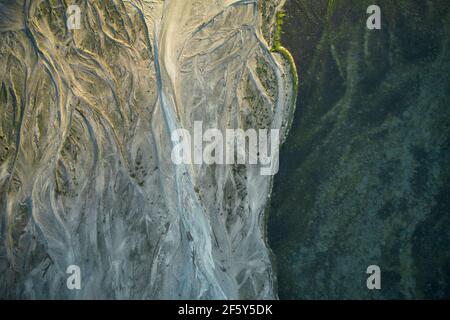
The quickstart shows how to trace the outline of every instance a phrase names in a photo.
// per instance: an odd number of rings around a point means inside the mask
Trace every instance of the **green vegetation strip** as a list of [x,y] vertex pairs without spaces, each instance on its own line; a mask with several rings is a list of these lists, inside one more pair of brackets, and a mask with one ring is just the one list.
[[291,68],[292,74],[294,81],[294,86],[295,94],[296,96],[298,91],[299,79],[297,69],[294,58],[293,57],[289,50],[282,46],[281,42],[281,38],[282,28],[286,14],[284,11],[278,11],[276,18],[276,28],[275,35],[274,44],[271,50],[273,52],[277,52],[283,55],[289,62]]

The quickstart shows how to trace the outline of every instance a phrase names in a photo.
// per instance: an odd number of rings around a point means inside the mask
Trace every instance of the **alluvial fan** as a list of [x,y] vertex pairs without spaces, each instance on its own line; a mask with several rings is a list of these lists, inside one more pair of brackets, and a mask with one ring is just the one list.
[[[172,146],[171,132],[177,128],[192,129],[195,121],[203,121],[204,127],[222,130],[228,128],[281,129],[282,138],[286,135],[294,103],[294,83],[289,63],[283,56],[270,50],[276,21],[276,13],[284,5],[284,0],[143,0],[75,1],[71,4],[79,9],[79,26],[71,29],[68,24],[68,4],[64,1],[21,0],[13,1],[1,0],[0,8],[0,298],[91,298],[182,299],[275,298],[274,277],[265,238],[265,210],[271,190],[272,177],[260,175],[260,165],[208,165],[176,166],[171,159]],[[79,266],[81,273],[81,290],[68,290],[66,269],[72,265]]]

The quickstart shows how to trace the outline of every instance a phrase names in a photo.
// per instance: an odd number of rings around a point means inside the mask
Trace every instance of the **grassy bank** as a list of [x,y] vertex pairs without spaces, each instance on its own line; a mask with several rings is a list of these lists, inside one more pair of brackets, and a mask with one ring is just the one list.
[[274,42],[273,46],[271,50],[273,52],[277,52],[283,55],[288,61],[290,65],[294,81],[294,85],[295,95],[296,96],[298,92],[299,80],[297,68],[293,57],[289,50],[282,46],[281,37],[283,24],[284,22],[284,18],[286,14],[283,10],[277,12],[276,21],[276,26]]

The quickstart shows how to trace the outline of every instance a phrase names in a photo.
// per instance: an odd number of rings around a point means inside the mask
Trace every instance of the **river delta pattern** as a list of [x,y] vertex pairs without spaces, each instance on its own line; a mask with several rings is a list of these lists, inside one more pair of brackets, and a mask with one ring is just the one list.
[[[450,59],[449,55],[450,19],[448,0],[367,0],[207,1],[176,0],[74,1],[83,11],[81,30],[68,31],[65,26],[65,1],[0,0],[0,298],[92,298],[181,299],[242,298],[265,299],[437,299],[450,297],[450,148]],[[220,128],[281,128],[284,137],[293,126],[280,155],[280,172],[275,178],[271,200],[271,178],[258,175],[259,168],[246,166],[175,168],[170,161],[170,129],[176,125],[189,129],[196,119]],[[274,52],[276,12],[285,7],[282,41],[295,58],[300,76],[296,111],[292,120],[295,86],[291,65],[284,55]],[[78,264],[82,272],[82,290],[68,291],[66,266]],[[366,29],[367,8],[375,3],[381,8],[382,30]],[[380,265],[382,290],[367,290],[367,266]]]
[[[272,176],[260,176],[260,165],[209,165],[175,166],[171,160],[171,132],[178,128],[191,130],[195,121],[202,121],[206,128],[280,129],[282,137],[286,136],[295,104],[293,77],[289,62],[281,54],[271,51],[276,22],[276,12],[282,8],[284,1],[229,0],[147,0],[73,1],[81,10],[80,30],[68,30],[66,22],[66,1],[21,0],[0,2],[0,297],[19,299],[272,299],[277,297],[270,255],[266,242],[265,213],[272,185]],[[74,264],[81,270],[81,290],[68,290],[66,269]]]

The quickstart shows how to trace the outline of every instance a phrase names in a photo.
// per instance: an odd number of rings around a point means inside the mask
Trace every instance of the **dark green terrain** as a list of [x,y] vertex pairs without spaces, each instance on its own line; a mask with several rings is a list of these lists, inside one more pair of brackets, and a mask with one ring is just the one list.
[[[283,43],[291,52],[296,60],[300,76],[300,86],[295,119],[290,136],[282,151],[280,171],[276,178],[269,220],[269,240],[277,262],[278,292],[281,299],[423,299],[450,298],[450,45],[450,4],[448,0],[412,1],[288,0],[286,8],[287,14],[284,27]],[[382,269],[382,290],[369,291],[366,287],[366,268],[374,263]],[[372,4],[380,5],[382,14],[382,30],[366,29],[367,7]]]

